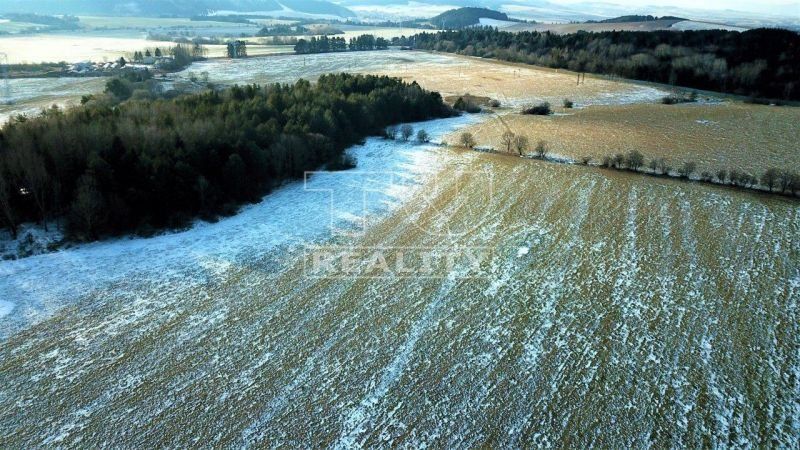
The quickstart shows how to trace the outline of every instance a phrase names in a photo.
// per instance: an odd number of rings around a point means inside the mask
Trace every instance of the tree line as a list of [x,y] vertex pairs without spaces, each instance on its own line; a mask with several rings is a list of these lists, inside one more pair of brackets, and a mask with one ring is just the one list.
[[675,32],[671,31],[638,32],[622,31],[590,33],[584,32],[561,35],[548,32],[526,32],[512,33],[484,27],[434,33],[421,33],[412,38],[398,39],[400,45],[413,45],[419,49],[441,51],[586,72],[614,75],[623,77],[755,97],[800,101],[800,33],[779,29],[757,29],[744,32],[716,30]]
[[383,50],[388,49],[389,41],[383,38],[365,34],[351,39],[347,41],[342,37],[337,37],[329,38],[328,36],[312,37],[309,40],[301,39],[295,45],[294,50],[296,54],[306,54],[336,52],[353,51]]
[[84,105],[66,110],[52,108],[33,118],[18,117],[0,129],[0,221],[15,235],[19,222],[37,221],[47,228],[55,218],[61,218],[69,237],[88,240],[131,231],[146,233],[160,228],[185,226],[194,217],[211,218],[235,212],[237,205],[257,200],[280,183],[328,163],[340,163],[344,149],[371,134],[379,134],[387,125],[447,116],[453,114],[438,94],[390,77],[338,74],[321,76],[315,85],[303,80],[291,85],[243,86],[174,98],[117,102],[87,101]]
[[[603,168],[644,173],[655,176],[673,177],[741,188],[761,191],[795,197],[800,195],[800,173],[789,169],[769,168],[759,177],[749,172],[737,169],[721,169],[714,171],[698,171],[697,163],[690,160],[684,161],[678,166],[674,167],[663,157],[652,158],[648,161],[642,153],[636,150],[625,153],[617,153],[613,155],[607,155],[596,161],[590,156],[586,156],[577,161],[568,162],[591,166],[598,166]],[[551,158],[549,148],[546,142],[541,139],[536,145],[532,154],[528,153],[530,146],[528,138],[524,135],[514,133],[509,130],[500,135],[500,143],[502,151],[525,157],[562,162],[565,160]],[[477,145],[474,136],[467,131],[459,135],[458,145],[471,149]]]

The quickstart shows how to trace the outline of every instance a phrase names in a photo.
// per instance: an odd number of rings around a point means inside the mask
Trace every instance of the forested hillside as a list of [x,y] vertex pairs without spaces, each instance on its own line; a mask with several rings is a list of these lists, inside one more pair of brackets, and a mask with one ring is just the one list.
[[435,33],[424,33],[416,36],[415,44],[417,48],[463,54],[586,72],[617,75],[622,77],[750,96],[800,101],[800,33],[778,29],[759,29],[742,32],[714,30],[708,31],[603,32],[560,35],[547,32],[531,32],[511,33],[485,27]]
[[508,21],[509,17],[504,13],[485,8],[469,7],[464,7],[447,11],[429,20],[434,26],[444,29],[454,29],[467,27],[479,24],[479,19],[484,18]]
[[0,131],[0,220],[14,232],[21,221],[35,220],[46,223],[56,217],[65,217],[72,237],[91,240],[108,234],[185,225],[194,216],[210,217],[234,211],[237,204],[256,200],[282,181],[302,176],[304,171],[340,161],[345,148],[391,124],[451,115],[439,95],[388,77],[339,74],[321,76],[316,84],[301,80],[293,85],[247,86],[165,100],[129,101],[118,104],[94,102],[66,111],[50,110],[38,118],[12,121]]

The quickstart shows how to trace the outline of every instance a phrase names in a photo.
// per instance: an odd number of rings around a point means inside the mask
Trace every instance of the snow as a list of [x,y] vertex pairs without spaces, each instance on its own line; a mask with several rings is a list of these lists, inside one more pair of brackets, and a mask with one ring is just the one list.
[[517,251],[517,257],[522,257],[529,254],[530,250],[530,248],[528,247],[519,247]]
[[10,302],[4,300],[0,300],[0,318],[2,318],[12,313],[15,305]]
[[[186,287],[213,279],[232,265],[273,254],[280,259],[281,250],[330,238],[340,229],[350,230],[386,214],[414,194],[421,183],[439,167],[436,143],[421,145],[370,137],[364,144],[347,150],[359,161],[357,169],[341,172],[314,172],[304,181],[292,182],[266,196],[261,203],[246,207],[238,214],[215,223],[199,222],[187,231],[163,234],[152,238],[128,238],[76,246],[70,249],[0,263],[0,299],[4,299],[3,317],[0,321],[0,339],[14,328],[20,328],[45,319],[58,309],[112,283],[133,282],[142,277],[172,287]],[[478,120],[480,116],[462,116],[412,125],[417,129],[423,126],[435,142],[451,131]]]
[[517,22],[500,20],[487,18],[479,18],[479,26],[501,28],[499,29],[510,27],[519,23]]

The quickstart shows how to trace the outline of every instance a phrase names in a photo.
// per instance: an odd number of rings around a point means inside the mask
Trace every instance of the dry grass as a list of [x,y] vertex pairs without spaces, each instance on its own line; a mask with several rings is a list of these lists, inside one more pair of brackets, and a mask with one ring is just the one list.
[[411,62],[404,66],[397,66],[381,70],[380,73],[403,78],[407,81],[416,81],[424,88],[440,92],[444,96],[461,95],[466,93],[498,99],[506,106],[519,106],[538,101],[549,101],[554,104],[560,104],[564,98],[569,98],[580,104],[607,102],[611,98],[625,96],[657,96],[656,89],[621,81],[614,81],[604,78],[587,75],[584,83],[577,85],[577,74],[571,71],[542,68],[528,65],[489,60],[479,58],[447,54],[453,58],[447,64],[435,63],[419,63]]
[[[578,160],[591,155],[596,161],[606,155],[637,150],[643,153],[647,158],[664,157],[675,167],[688,160],[697,161],[700,170],[740,168],[758,174],[770,167],[800,167],[800,153],[797,148],[800,141],[800,108],[764,106],[727,102],[719,105],[689,105],[671,106],[652,104],[595,107],[564,111],[568,114],[544,117],[509,114],[473,126],[467,130],[473,133],[479,145],[500,148],[500,136],[507,130],[528,136],[531,142],[546,141],[553,153]],[[448,137],[448,142],[457,139],[454,135]]]
[[[361,446],[510,447],[529,445],[624,447],[671,441],[685,447],[730,446],[738,442],[770,442],[779,447],[797,447],[791,421],[796,410],[797,332],[797,209],[794,203],[734,191],[611,172],[466,152],[451,156],[442,174],[406,207],[345,245],[420,248],[487,247],[493,253],[484,277],[425,279],[318,279],[302,276],[301,263],[276,264],[276,255],[265,255],[190,289],[138,280],[87,293],[87,299],[3,343],[0,350],[4,395],[0,395],[0,438],[6,447],[91,446],[106,443],[124,447],[249,446]],[[494,190],[476,175],[457,185],[460,171],[493,173]],[[427,232],[465,231],[451,238]]]

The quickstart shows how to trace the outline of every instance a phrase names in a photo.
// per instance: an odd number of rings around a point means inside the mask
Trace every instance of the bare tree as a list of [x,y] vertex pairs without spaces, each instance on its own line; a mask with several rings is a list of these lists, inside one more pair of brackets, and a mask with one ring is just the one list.
[[501,143],[504,148],[506,152],[510,153],[512,149],[512,145],[514,144],[515,134],[507,129],[501,136]]
[[418,130],[416,138],[419,143],[427,143],[431,140],[428,134],[425,130],[421,129],[419,130]]
[[613,166],[618,169],[622,168],[625,162],[625,155],[621,153],[618,153],[613,156]]
[[400,130],[401,137],[404,141],[408,141],[411,137],[413,135],[413,131],[414,131],[412,126],[408,124],[403,124]]
[[391,127],[387,127],[385,131],[386,133],[385,137],[388,139],[392,140],[396,139],[398,133],[398,129],[394,126],[389,126]]
[[460,135],[459,143],[460,141],[461,146],[471,149],[475,147],[476,143],[474,138],[472,134],[468,132],[465,132]]
[[770,168],[762,175],[761,180],[762,184],[768,187],[769,191],[771,192],[778,181],[780,175],[780,171],[774,168]]
[[695,172],[696,168],[697,167],[695,162],[691,161],[685,161],[680,169],[680,173],[681,177],[686,178],[690,178],[693,173]]
[[523,135],[517,135],[514,140],[514,146],[520,156],[522,156],[528,151],[529,147],[529,141],[527,137]]
[[540,140],[537,144],[535,151],[537,157],[541,159],[545,159],[546,158],[549,151],[546,142],[542,140]]
[[628,153],[626,159],[626,163],[629,168],[634,171],[638,171],[640,167],[644,166],[644,157],[639,151],[633,150]]

